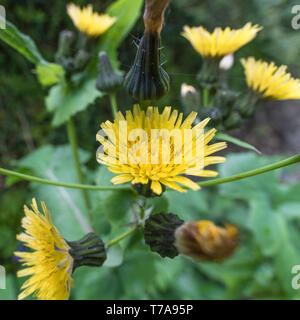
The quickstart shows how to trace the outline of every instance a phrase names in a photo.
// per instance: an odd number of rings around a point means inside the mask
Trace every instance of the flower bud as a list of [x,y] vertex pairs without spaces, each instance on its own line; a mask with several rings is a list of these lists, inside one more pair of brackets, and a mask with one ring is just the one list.
[[99,60],[98,67],[99,73],[96,85],[96,88],[100,91],[107,93],[114,92],[122,83],[123,79],[122,75],[116,72],[113,68],[110,61],[108,55],[103,51],[99,53]]
[[74,41],[75,37],[74,33],[72,31],[66,30],[60,31],[58,44],[57,56],[63,57],[67,57],[71,55],[72,53],[72,45]]
[[186,223],[177,228],[175,232],[175,245],[178,250],[178,252],[189,256],[198,261],[220,261],[230,256],[234,251],[237,246],[237,241],[238,231],[233,225],[226,225],[225,228],[219,227],[210,221],[202,220],[202,221]]
[[199,108],[201,104],[200,97],[200,92],[194,87],[185,83],[183,83],[181,87],[181,99],[185,109],[185,113],[188,114],[196,109],[198,109]]
[[233,65],[234,61],[234,55],[235,54],[231,53],[227,55],[222,58],[219,63],[219,68],[224,71],[230,70]]
[[86,51],[82,49],[79,49],[74,59],[74,65],[76,70],[80,70],[84,68],[87,64],[90,58],[90,54]]
[[162,67],[160,63],[160,37],[159,33],[146,31],[140,42],[133,66],[125,77],[124,85],[130,95],[139,101],[154,100],[158,100],[169,91],[169,77],[165,70]]
[[177,228],[185,222],[176,215],[171,213],[159,213],[151,216],[146,220],[144,229],[144,233],[145,241],[150,247],[151,251],[157,252],[162,258],[166,257],[173,258],[178,255],[178,251],[174,245],[175,238],[174,233]]
[[251,90],[248,91],[248,92],[240,96],[236,101],[234,108],[236,110],[240,113],[243,118],[249,118],[253,116],[255,111],[255,108],[259,101],[260,96]]
[[84,265],[87,266],[101,266],[106,259],[106,253],[105,246],[101,238],[97,234],[93,233],[87,233],[80,241],[67,242],[70,247],[69,253],[74,260],[73,265],[73,273],[76,268]]
[[198,81],[200,82],[201,86],[209,88],[213,87],[217,87],[218,82],[220,73],[219,64],[220,59],[214,58],[204,58],[203,61],[201,69],[197,76]]

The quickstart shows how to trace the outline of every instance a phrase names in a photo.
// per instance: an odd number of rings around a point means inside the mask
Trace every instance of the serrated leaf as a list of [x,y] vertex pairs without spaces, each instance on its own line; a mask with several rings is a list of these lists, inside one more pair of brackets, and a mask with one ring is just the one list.
[[48,63],[46,64],[38,64],[36,68],[36,71],[39,82],[44,86],[50,86],[55,84],[61,81],[64,77],[64,69],[60,65],[53,63]]
[[49,93],[45,100],[47,109],[49,111],[54,111],[54,117],[52,123],[55,127],[61,125],[66,122],[75,114],[86,109],[89,105],[95,101],[95,99],[102,96],[102,93],[96,89],[96,79],[90,79],[83,82],[79,85],[73,88],[66,89],[60,84],[56,85],[50,89]]

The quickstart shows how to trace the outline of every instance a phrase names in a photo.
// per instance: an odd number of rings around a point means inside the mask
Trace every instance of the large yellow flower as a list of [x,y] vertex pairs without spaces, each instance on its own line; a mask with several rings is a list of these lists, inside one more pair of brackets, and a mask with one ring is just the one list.
[[112,24],[116,21],[116,17],[112,17],[107,14],[99,14],[93,11],[92,5],[87,6],[82,9],[71,2],[67,7],[67,11],[77,29],[83,33],[87,35],[92,37],[96,37],[104,33],[108,29],[110,28]]
[[192,124],[196,118],[197,112],[192,112],[183,122],[183,114],[175,110],[171,111],[171,107],[165,107],[161,115],[157,107],[150,107],[145,111],[141,111],[138,105],[134,105],[133,113],[127,110],[125,118],[119,111],[114,122],[107,121],[101,124],[102,131],[97,134],[97,139],[103,146],[103,151],[97,153],[97,162],[108,166],[110,171],[119,175],[110,180],[115,184],[125,183],[131,181],[132,185],[138,183],[150,186],[151,190],[158,195],[162,193],[162,184],[181,192],[186,192],[177,183],[194,190],[199,190],[199,185],[183,175],[190,175],[206,177],[214,177],[219,173],[203,168],[209,165],[224,162],[226,158],[217,156],[209,156],[213,153],[226,148],[226,142],[221,142],[208,145],[215,135],[216,129],[210,129],[205,134],[204,129],[210,118],[204,120],[192,128]]
[[33,293],[39,300],[65,300],[69,299],[70,287],[74,284],[71,276],[73,267],[73,259],[68,252],[70,248],[57,229],[52,222],[50,214],[43,201],[42,204],[44,214],[40,214],[35,198],[32,201],[32,210],[24,206],[25,216],[22,220],[22,226],[26,232],[17,235],[17,239],[23,242],[29,248],[34,252],[15,252],[16,256],[21,258],[21,261],[26,268],[18,272],[18,277],[31,276],[22,286],[23,292],[19,295],[18,299],[23,299]]
[[250,57],[246,59],[241,59],[241,62],[244,68],[245,73],[248,87],[252,89],[264,98],[274,100],[300,99],[300,80],[292,77],[291,74],[286,72],[287,66],[283,65],[278,68],[273,62],[269,63],[261,60],[256,61],[253,57]]
[[245,26],[239,29],[230,29],[228,26],[224,29],[219,28],[215,28],[212,33],[208,32],[203,26],[195,27],[184,26],[184,31],[181,35],[188,40],[199,54],[204,57],[211,58],[222,58],[228,54],[236,51],[244,45],[251,41],[262,28],[257,25],[252,25],[251,23],[247,23]]

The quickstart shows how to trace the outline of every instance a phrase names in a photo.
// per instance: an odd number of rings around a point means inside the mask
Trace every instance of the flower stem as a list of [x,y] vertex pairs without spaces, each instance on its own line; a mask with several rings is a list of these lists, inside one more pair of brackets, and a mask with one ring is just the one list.
[[[69,142],[71,147],[74,161],[76,169],[78,182],[81,184],[84,184],[84,177],[81,168],[78,150],[78,146],[75,128],[74,125],[72,118],[68,121],[67,125],[67,129]],[[82,189],[82,193],[85,203],[88,212],[91,207],[87,191],[84,189]]]
[[111,93],[109,96],[111,107],[112,114],[114,118],[115,119],[116,119],[118,110],[117,109],[117,102],[115,93]]
[[300,162],[300,154],[296,155],[288,158],[260,168],[240,173],[229,177],[213,179],[208,181],[200,182],[197,184],[202,187],[206,187],[221,184],[239,180],[253,176],[261,174],[287,166]]
[[207,88],[203,88],[202,95],[203,93],[203,106],[206,107],[208,106],[209,100],[208,102],[209,98],[209,89]]
[[122,234],[121,235],[114,238],[107,243],[107,246],[108,248],[114,245],[125,238],[131,234],[135,231],[137,230],[137,226],[136,226],[132,228]]
[[[206,187],[226,183],[233,181],[240,180],[249,177],[257,175],[291,165],[300,162],[300,154],[296,155],[288,158],[260,168],[244,172],[228,177],[209,180],[208,181],[198,182],[199,186]],[[25,180],[45,184],[69,188],[78,189],[105,191],[123,190],[135,192],[133,188],[129,187],[120,187],[110,186],[112,187],[93,185],[79,184],[75,184],[59,182],[54,181],[40,178],[34,176],[23,174],[13,171],[2,168],[0,168],[0,174],[7,176],[11,176]]]

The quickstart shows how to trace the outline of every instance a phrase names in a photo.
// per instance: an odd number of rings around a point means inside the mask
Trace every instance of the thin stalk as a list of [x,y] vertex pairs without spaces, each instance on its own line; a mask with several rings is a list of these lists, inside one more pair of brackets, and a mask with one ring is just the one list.
[[[240,173],[229,177],[223,178],[213,179],[208,181],[198,182],[199,186],[206,187],[226,183],[243,179],[253,176],[261,174],[284,167],[300,162],[300,154],[296,155],[288,158],[260,168]],[[7,176],[11,176],[19,178],[25,180],[45,184],[64,187],[69,188],[78,189],[95,190],[108,191],[121,190],[125,190],[135,192],[133,188],[127,187],[110,187],[90,185],[80,184],[75,184],[59,182],[49,180],[40,178],[33,176],[23,174],[2,168],[0,168],[0,174]]]
[[119,236],[116,237],[111,240],[107,243],[107,248],[108,248],[114,245],[128,236],[137,230],[137,226],[135,227],[130,229]]
[[[78,182],[81,184],[84,184],[84,177],[82,172],[81,167],[78,150],[78,146],[75,128],[74,125],[72,118],[68,121],[67,125],[67,129],[69,142],[71,147],[74,161],[76,169]],[[91,204],[90,203],[88,194],[86,190],[82,188],[82,193],[85,203],[87,211],[91,208]]]
[[115,93],[111,93],[109,96],[111,107],[112,114],[114,118],[115,119],[116,119],[118,110],[117,109],[117,102]]
[[202,92],[203,98],[203,106],[206,107],[208,106],[209,102],[209,89],[205,88],[204,87]]
[[265,173],[274,170],[294,164],[298,162],[300,162],[300,154],[296,155],[288,158],[274,163],[260,168],[244,172],[228,177],[224,178],[220,178],[209,180],[210,181],[199,182],[198,185],[202,187],[206,187],[221,184],[239,180],[253,176]]

